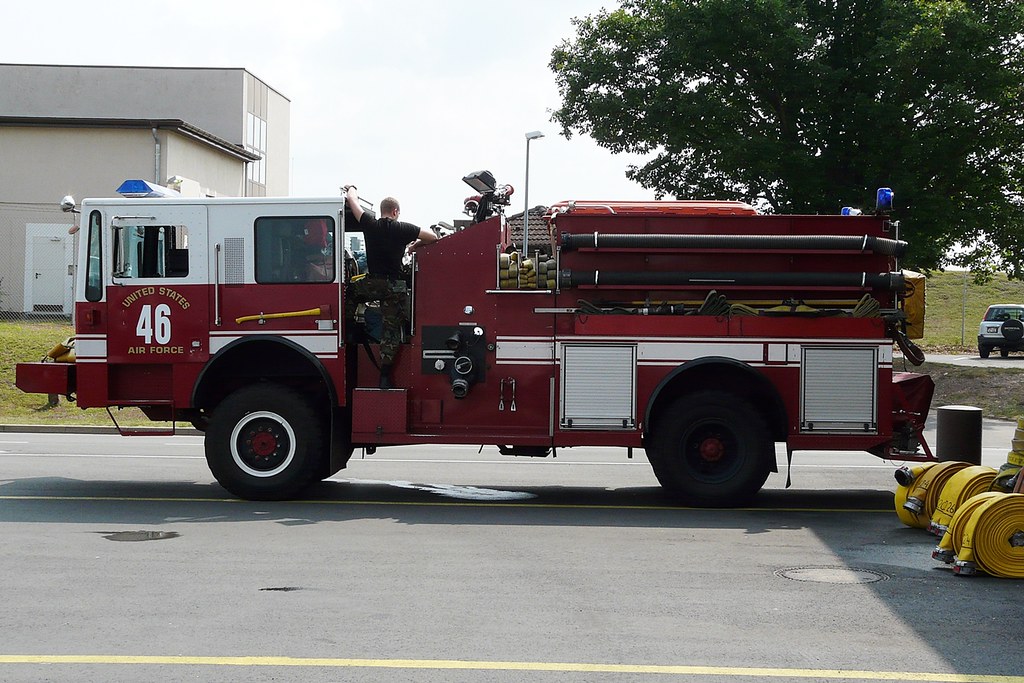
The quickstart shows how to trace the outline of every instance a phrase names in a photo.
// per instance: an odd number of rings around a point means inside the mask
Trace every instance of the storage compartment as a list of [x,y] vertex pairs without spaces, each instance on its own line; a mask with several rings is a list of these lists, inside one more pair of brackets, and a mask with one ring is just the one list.
[[865,347],[803,347],[801,357],[801,431],[807,433],[877,433],[877,398],[878,346]]
[[374,443],[387,440],[380,438],[389,435],[405,434],[407,430],[407,391],[403,389],[382,390],[376,389],[356,389],[353,395],[352,420],[353,442]]
[[561,365],[561,407],[560,424],[563,429],[635,429],[636,420],[636,345],[600,345],[566,344],[562,346]]

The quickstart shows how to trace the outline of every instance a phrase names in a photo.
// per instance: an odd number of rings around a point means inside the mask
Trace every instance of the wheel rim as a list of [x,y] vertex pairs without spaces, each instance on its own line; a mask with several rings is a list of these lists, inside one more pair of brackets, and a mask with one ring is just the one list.
[[274,476],[287,469],[295,457],[296,447],[295,434],[289,423],[278,414],[268,411],[258,411],[246,415],[236,425],[231,434],[231,455],[236,465],[243,471],[251,476],[264,478]]
[[736,476],[742,465],[742,451],[739,440],[734,431],[719,421],[705,420],[695,424],[683,435],[682,446],[683,459],[689,471],[699,480],[710,483],[722,483]]

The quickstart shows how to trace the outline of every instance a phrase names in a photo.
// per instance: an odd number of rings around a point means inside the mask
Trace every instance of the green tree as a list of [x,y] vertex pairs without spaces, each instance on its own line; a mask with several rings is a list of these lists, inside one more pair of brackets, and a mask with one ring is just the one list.
[[[663,197],[743,199],[771,212],[837,213],[843,205],[873,208],[875,188],[886,185],[895,189],[902,236],[912,244],[908,265],[928,270],[954,263],[983,269],[997,263],[1013,277],[1024,278],[1024,3],[1018,0],[624,0],[618,9],[575,20],[575,36],[554,49],[551,61],[563,102],[553,116],[565,135],[587,134],[607,149],[648,154],[649,162],[628,168],[627,175]],[[951,259],[945,255],[958,243],[963,249]]]

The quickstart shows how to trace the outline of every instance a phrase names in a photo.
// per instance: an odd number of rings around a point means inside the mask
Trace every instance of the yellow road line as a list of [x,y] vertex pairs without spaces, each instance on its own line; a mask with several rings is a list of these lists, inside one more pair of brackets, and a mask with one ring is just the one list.
[[715,511],[790,512],[877,513],[881,512],[892,513],[892,508],[803,508],[797,507],[777,508],[761,507],[704,508],[664,505],[613,505],[471,501],[467,500],[453,501],[393,501],[353,500],[303,500],[281,501],[271,503],[230,498],[143,497],[105,496],[58,496],[0,495],[0,500],[21,501],[159,502],[174,502],[219,503],[263,505],[299,504],[343,506],[347,505],[360,506],[468,507],[562,509],[611,510],[679,511],[684,510],[711,512]]
[[1024,683],[1024,676],[1011,676],[958,673],[874,671],[866,670],[696,666],[682,665],[606,664],[594,663],[387,659],[263,657],[120,656],[116,655],[0,655],[0,664],[81,664],[269,667],[352,668],[564,672],[651,674],[685,676],[765,677],[828,680],[917,681],[944,683]]

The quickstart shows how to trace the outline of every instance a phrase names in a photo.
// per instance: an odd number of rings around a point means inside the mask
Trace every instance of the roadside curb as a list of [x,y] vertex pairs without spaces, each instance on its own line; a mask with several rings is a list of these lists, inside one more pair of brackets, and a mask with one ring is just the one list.
[[[0,425],[0,433],[42,433],[65,434],[118,434],[118,428],[111,426],[75,425],[44,425],[40,424],[26,425]],[[175,435],[201,436],[202,432],[191,427],[183,427],[175,430]]]

